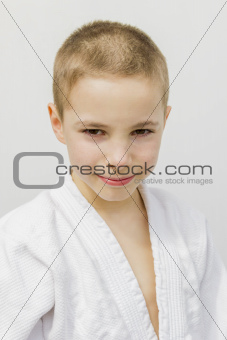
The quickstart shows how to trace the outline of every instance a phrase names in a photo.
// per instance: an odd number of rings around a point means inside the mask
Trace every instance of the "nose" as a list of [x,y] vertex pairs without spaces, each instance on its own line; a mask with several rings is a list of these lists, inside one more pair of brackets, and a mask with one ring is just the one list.
[[[131,155],[130,144],[126,146],[125,144],[125,147],[122,143],[118,142],[119,143],[112,144],[106,154],[107,162],[107,166],[109,161],[110,166],[115,166],[119,171],[122,175],[125,174],[131,174],[131,168],[130,170],[131,160]],[[112,172],[114,169],[110,171]]]

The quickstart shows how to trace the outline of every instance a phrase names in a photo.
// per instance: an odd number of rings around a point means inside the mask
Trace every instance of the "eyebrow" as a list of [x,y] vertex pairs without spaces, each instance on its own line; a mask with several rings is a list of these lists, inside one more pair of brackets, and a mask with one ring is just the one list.
[[[99,128],[108,128],[108,126],[102,123],[85,120],[84,121],[76,123],[74,124],[77,125],[82,125]],[[150,126],[154,126],[155,127],[159,125],[159,122],[157,121],[148,121],[146,122],[139,122],[131,127],[132,129],[138,127]]]

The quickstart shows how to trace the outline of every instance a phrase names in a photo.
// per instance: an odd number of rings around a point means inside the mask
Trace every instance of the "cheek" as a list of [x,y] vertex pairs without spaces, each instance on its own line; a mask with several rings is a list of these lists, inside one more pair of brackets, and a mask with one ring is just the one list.
[[81,138],[76,137],[72,139],[71,138],[67,145],[69,156],[71,163],[79,165],[91,165],[96,163],[98,158],[99,156],[100,158],[100,152],[98,146],[94,145],[95,146],[91,147],[91,144],[86,142],[86,141]]
[[147,161],[148,163],[149,159],[151,162],[152,160],[157,158],[159,152],[161,141],[161,139],[159,138],[154,138],[146,142],[141,143],[141,145],[138,145],[135,151],[138,159],[142,160],[143,161]]

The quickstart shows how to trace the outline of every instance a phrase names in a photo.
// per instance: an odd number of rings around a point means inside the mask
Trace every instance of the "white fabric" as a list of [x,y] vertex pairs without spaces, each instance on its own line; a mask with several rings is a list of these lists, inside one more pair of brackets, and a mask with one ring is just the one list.
[[[127,340],[157,340],[141,289],[120,245],[106,223],[80,192],[70,176],[66,176],[64,184],[61,188],[43,191],[32,200],[11,211],[0,219],[0,339],[9,340]],[[163,189],[155,188],[141,183],[138,188],[143,198],[148,213],[150,237],[153,251],[156,280],[156,294],[159,313],[159,340],[227,340],[227,271],[213,243],[211,232],[204,214],[189,205],[173,194]]]

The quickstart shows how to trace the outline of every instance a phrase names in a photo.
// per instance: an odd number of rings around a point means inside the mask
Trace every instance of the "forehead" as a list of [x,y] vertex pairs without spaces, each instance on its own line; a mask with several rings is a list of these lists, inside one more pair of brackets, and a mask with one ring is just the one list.
[[90,77],[88,76],[80,78],[73,87],[70,94],[71,97],[79,96],[84,94],[97,97],[101,96],[105,93],[109,98],[109,96],[121,98],[122,94],[129,95],[126,97],[132,100],[136,94],[136,99],[142,98],[143,100],[146,96],[153,97],[161,92],[160,84],[158,80],[150,78],[140,75],[124,77],[115,75],[108,75],[100,77]]
[[97,120],[113,121],[128,119],[140,121],[152,113],[153,116],[158,116],[158,112],[162,110],[162,92],[159,83],[151,78],[147,78],[140,76],[121,77],[113,76],[99,77],[83,77],[75,84],[70,94],[70,102],[75,112],[75,120],[78,120],[76,112],[81,118],[94,121],[97,117]]

